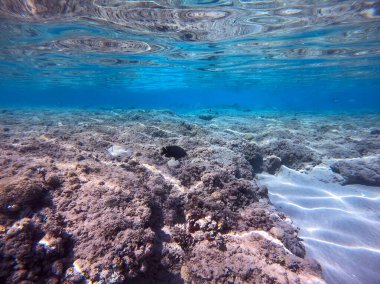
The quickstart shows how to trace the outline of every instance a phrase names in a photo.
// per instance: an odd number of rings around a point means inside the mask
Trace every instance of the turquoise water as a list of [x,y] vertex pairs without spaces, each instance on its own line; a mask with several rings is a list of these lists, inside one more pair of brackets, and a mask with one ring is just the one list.
[[81,1],[15,1],[1,0],[0,5],[0,73],[0,105],[113,106],[144,107],[186,107],[239,105],[262,109],[337,109],[341,110],[380,109],[380,97],[378,93],[380,82],[380,1],[198,1],[165,0],[153,2],[89,0]]

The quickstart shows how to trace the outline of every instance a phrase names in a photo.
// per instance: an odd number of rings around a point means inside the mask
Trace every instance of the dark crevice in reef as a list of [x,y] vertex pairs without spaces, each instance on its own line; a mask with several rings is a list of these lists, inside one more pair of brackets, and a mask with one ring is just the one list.
[[[347,182],[365,181],[369,184],[378,184],[378,160],[360,159],[363,147],[368,155],[375,155],[380,147],[376,136],[368,132],[363,140],[355,141],[350,138],[352,128],[359,133],[360,128],[353,119],[349,130],[342,129],[341,139],[333,131],[334,145],[326,138],[331,128],[305,135],[300,120],[294,121],[291,116],[282,118],[292,131],[284,130],[278,119],[257,117],[246,112],[238,120],[234,117],[225,123],[221,114],[212,119],[212,125],[197,115],[178,115],[169,111],[124,110],[95,112],[85,111],[59,112],[30,112],[14,111],[4,112],[0,118],[2,132],[0,164],[0,282],[5,284],[26,281],[41,283],[83,283],[87,279],[95,283],[304,283],[318,279],[322,283],[320,267],[314,261],[304,258],[305,250],[298,236],[298,230],[285,215],[271,205],[266,187],[257,185],[255,175],[263,171],[274,174],[282,164],[297,170],[318,163],[325,157],[339,158],[345,161],[331,165],[333,170],[340,173]],[[271,129],[267,130],[268,121],[275,121]]]

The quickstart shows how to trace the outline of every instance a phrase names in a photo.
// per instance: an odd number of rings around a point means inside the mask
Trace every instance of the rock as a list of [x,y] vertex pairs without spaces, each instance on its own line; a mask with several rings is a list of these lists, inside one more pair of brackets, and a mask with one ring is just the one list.
[[250,140],[254,139],[254,134],[252,133],[244,133],[243,137],[245,138],[243,139]]
[[380,186],[380,156],[374,156],[376,157],[362,158],[357,158],[351,159],[339,160],[335,162],[330,166],[333,172],[337,173],[345,178],[344,184],[359,184],[375,186]]
[[270,174],[274,174],[280,169],[281,165],[282,162],[280,158],[274,155],[272,155],[265,158],[264,157],[264,161],[263,170],[269,173]]
[[63,273],[64,266],[62,261],[58,260],[56,261],[52,264],[52,265],[51,269],[53,274],[57,276],[61,276]]
[[319,155],[304,145],[300,143],[286,139],[283,140],[271,142],[263,148],[263,153],[269,156],[274,155],[280,158],[282,162],[282,164],[290,168],[295,169],[299,169],[303,168],[304,164],[307,163],[315,165],[320,163],[321,159]]
[[6,209],[8,211],[12,213],[18,212],[20,210],[20,206],[16,204],[11,204],[13,205],[8,205]]
[[380,129],[374,129],[370,131],[370,134],[373,135],[380,135]]
[[214,200],[220,200],[222,198],[222,194],[218,191],[216,191],[212,193],[211,196]]
[[284,237],[284,230],[278,227],[272,227],[269,232],[278,239],[280,239]]
[[[308,283],[301,279],[316,278],[318,268],[311,270],[306,262],[292,255],[287,255],[281,248],[281,244],[269,241],[272,237],[266,233],[261,234],[253,232],[240,235],[231,235],[224,237],[224,244],[221,250],[209,240],[198,241],[194,246],[193,253],[181,269],[181,273],[188,283],[289,283],[287,279],[293,279],[293,283]],[[265,243],[266,247],[266,257],[258,256],[258,248]],[[291,263],[297,269],[288,269]],[[318,277],[319,282],[312,283],[326,283]],[[283,259],[282,264],[278,263],[278,259]]]
[[59,284],[60,282],[58,278],[56,277],[50,277],[49,279],[48,277],[47,284]]
[[223,183],[220,176],[218,174],[214,173],[204,173],[206,174],[202,175],[201,180],[204,186],[210,188],[221,188],[223,187]]
[[63,239],[59,237],[55,236],[50,233],[48,233],[37,243],[42,246],[43,246],[49,250],[53,250],[62,254],[64,253],[64,248]]
[[172,168],[176,168],[180,166],[180,162],[179,161],[172,158],[173,159],[170,159],[167,163],[168,166]]
[[178,176],[178,178],[183,186],[190,186],[197,182],[201,179],[202,174],[205,170],[205,166],[197,163],[191,163],[187,164],[184,164],[181,168],[181,170]]
[[8,279],[14,283],[19,283],[24,279],[26,278],[28,271],[24,269],[20,269],[22,270],[16,270],[13,274],[11,278],[12,279]]
[[214,117],[215,119],[215,116],[208,114],[204,114],[200,115],[197,117],[203,120],[209,121],[213,119]]
[[261,150],[258,145],[252,142],[251,142],[244,144],[242,151],[246,160],[247,160],[252,167],[254,173],[259,173],[262,171],[263,161]]
[[[58,262],[63,262],[58,259],[65,259],[67,256],[63,254],[63,250],[58,249],[48,248],[46,246],[50,245],[58,247],[58,239],[61,247],[62,245],[62,237],[56,237],[53,238],[51,234],[47,233],[48,237],[44,238],[43,245],[39,239],[45,233],[40,225],[29,218],[24,218],[14,223],[9,229],[7,234],[0,240],[0,244],[2,249],[1,254],[2,262],[1,269],[6,271],[5,279],[0,273],[3,283],[22,283],[26,280],[30,281],[25,282],[29,284],[31,279],[33,282],[41,282],[42,278],[46,283],[46,279],[51,276],[53,270],[52,266]],[[62,275],[63,271],[57,274]],[[61,266],[62,271],[65,266]],[[58,272],[59,268],[54,270]]]
[[23,210],[32,209],[36,209],[43,206],[47,204],[47,200],[45,198],[47,192],[42,186],[42,184],[31,179],[24,178],[26,179],[19,180],[10,178],[0,180],[0,210],[5,214],[11,214]]
[[78,161],[82,161],[86,159],[85,158],[83,155],[79,155],[76,160]]
[[52,189],[55,189],[61,186],[62,182],[60,178],[59,177],[55,175],[51,175],[46,181],[46,185]]

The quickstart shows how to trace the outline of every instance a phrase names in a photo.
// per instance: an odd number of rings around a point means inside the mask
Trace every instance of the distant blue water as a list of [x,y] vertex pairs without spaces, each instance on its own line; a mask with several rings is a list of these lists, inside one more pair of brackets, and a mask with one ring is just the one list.
[[380,111],[380,102],[379,87],[376,82],[353,86],[349,80],[346,85],[336,86],[320,86],[317,82],[313,85],[307,86],[281,87],[281,85],[272,88],[261,86],[240,90],[218,88],[208,89],[178,89],[147,91],[132,91],[127,88],[85,87],[81,88],[59,87],[55,88],[54,86],[44,89],[33,87],[3,87],[0,97],[0,107],[48,107],[100,108],[158,108],[181,109],[214,108],[227,107],[257,110],[302,111]]
[[259,109],[305,110],[309,111],[334,110],[380,110],[380,1],[260,1],[187,1],[161,0],[144,2],[108,0],[82,0],[79,5],[74,1],[42,1],[0,0],[0,106],[99,107],[185,108],[235,106]]

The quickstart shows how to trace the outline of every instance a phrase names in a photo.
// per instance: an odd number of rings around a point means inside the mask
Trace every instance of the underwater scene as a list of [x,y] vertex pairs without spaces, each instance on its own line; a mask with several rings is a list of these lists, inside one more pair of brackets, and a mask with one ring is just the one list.
[[380,284],[380,1],[369,0],[53,0],[0,0],[0,283],[99,284],[145,283],[172,284],[238,283],[245,284]]

